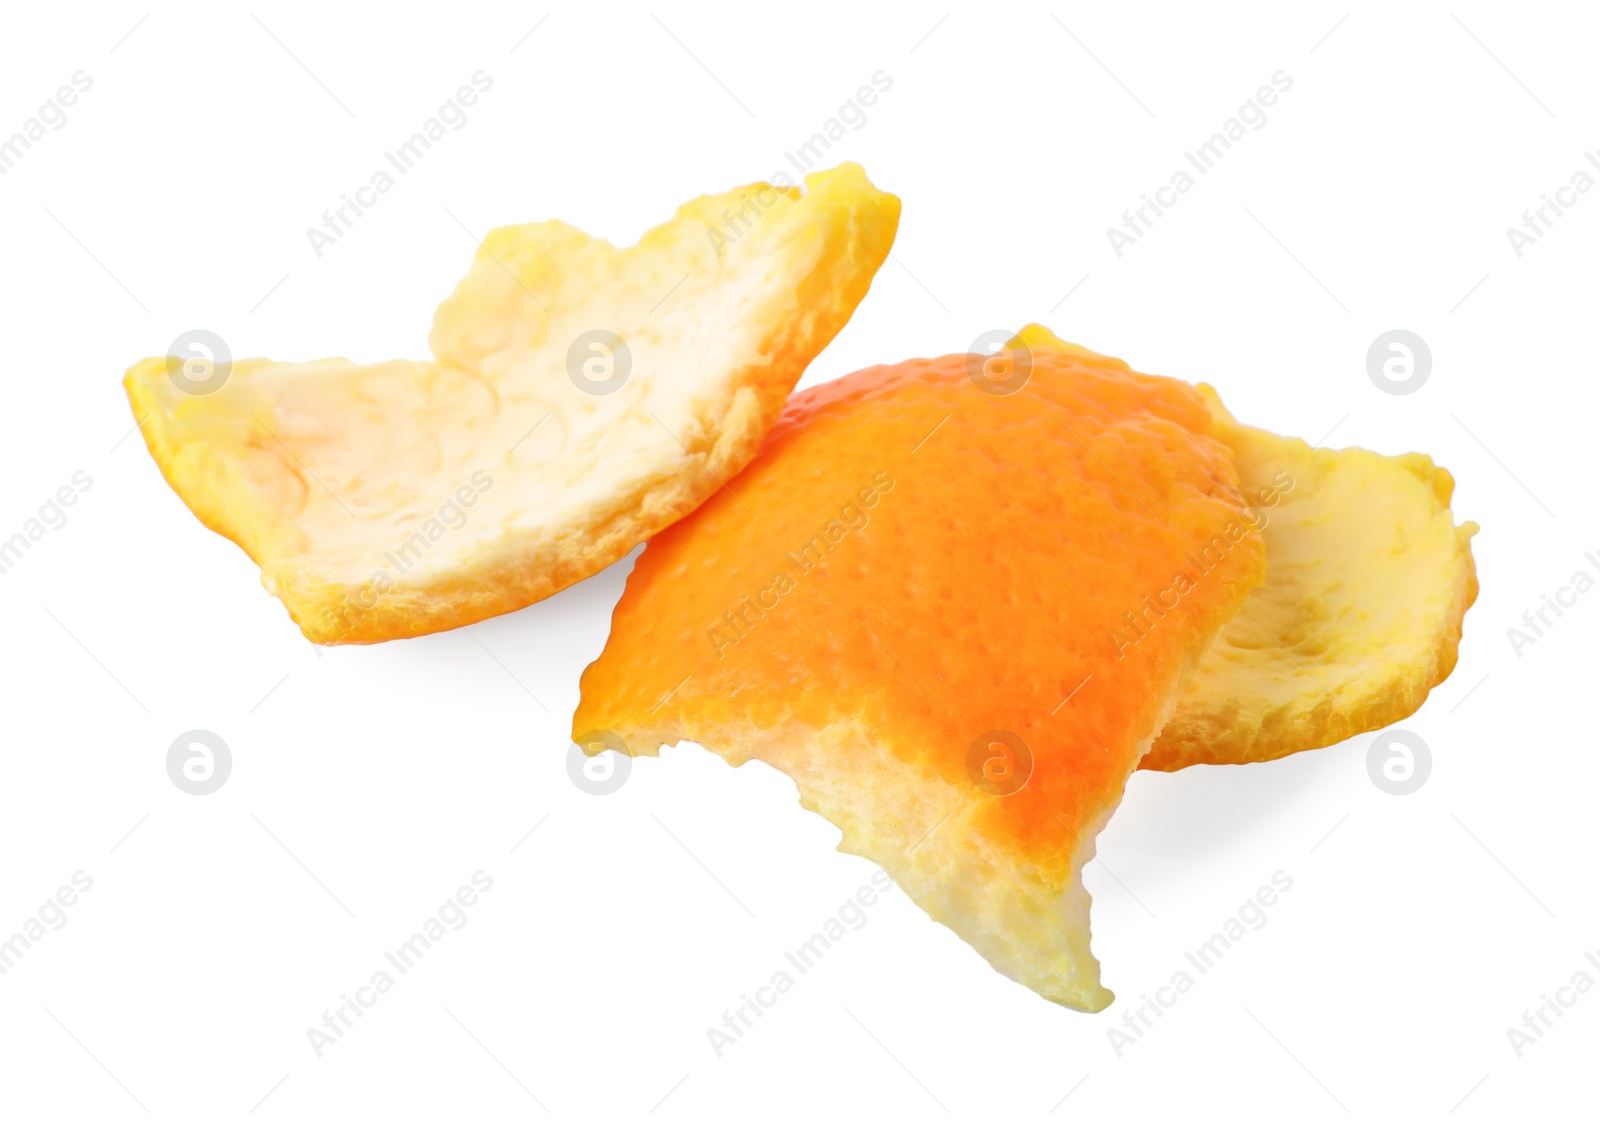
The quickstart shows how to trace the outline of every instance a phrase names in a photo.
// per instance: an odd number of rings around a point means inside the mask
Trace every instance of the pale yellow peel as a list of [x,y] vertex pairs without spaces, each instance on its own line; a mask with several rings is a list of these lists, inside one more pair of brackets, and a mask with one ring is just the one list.
[[[1251,593],[1238,616],[1223,627],[1141,767],[1171,771],[1193,764],[1267,761],[1386,727],[1414,713],[1455,667],[1463,620],[1479,589],[1469,542],[1478,529],[1471,521],[1456,526],[1450,506],[1454,478],[1421,453],[1390,457],[1362,449],[1313,450],[1304,442],[1238,423],[1215,401],[1219,436],[1233,448],[1244,493],[1278,496],[1273,507],[1261,506],[1268,563],[1266,583]],[[1281,473],[1293,480],[1284,490]]]
[[[150,450],[170,485],[207,526],[238,543],[262,567],[262,580],[311,640],[327,644],[378,641],[447,629],[527,606],[601,569],[700,504],[752,457],[808,363],[847,322],[895,238],[900,201],[873,187],[856,164],[808,176],[804,190],[757,184],[693,201],[624,250],[556,221],[492,230],[454,293],[438,308],[430,340],[436,359],[360,365],[336,358],[303,364],[237,360],[225,386],[209,396],[187,396],[169,380],[166,356],[137,363],[123,381]],[[613,333],[627,344],[632,374],[611,394],[588,394],[568,376],[573,342],[593,329]],[[721,244],[707,232],[728,230],[727,214],[742,215],[742,237]]]

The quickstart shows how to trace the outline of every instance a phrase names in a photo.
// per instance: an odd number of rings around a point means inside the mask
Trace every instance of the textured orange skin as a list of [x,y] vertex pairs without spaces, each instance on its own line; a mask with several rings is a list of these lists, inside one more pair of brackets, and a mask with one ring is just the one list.
[[[1212,416],[1203,398],[1186,383],[1138,374],[1100,357],[1042,350],[1025,387],[1008,397],[983,394],[969,380],[966,354],[869,369],[796,395],[752,463],[698,511],[653,539],[628,579],[604,653],[583,675],[573,735],[604,728],[622,734],[637,755],[685,738],[741,761],[740,737],[753,729],[814,730],[854,716],[908,761],[953,786],[969,786],[968,751],[978,734],[998,728],[1020,734],[1036,760],[1027,786],[991,800],[981,830],[989,840],[1067,865],[1119,800],[1128,777],[1205,646],[1264,574],[1264,552],[1258,536],[1246,535],[1134,644],[1120,646],[1112,631],[1172,585],[1187,556],[1235,521],[1243,504],[1229,450],[1212,436]],[[838,541],[807,571],[793,557],[818,533]],[[780,571],[792,584],[775,595]]]

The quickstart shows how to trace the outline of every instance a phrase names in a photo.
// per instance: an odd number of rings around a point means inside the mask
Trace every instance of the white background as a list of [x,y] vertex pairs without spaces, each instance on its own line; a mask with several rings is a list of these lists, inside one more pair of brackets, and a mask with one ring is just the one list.
[[[1596,192],[1518,259],[1504,234],[1600,147],[1594,22],[1575,5],[1112,7],[661,6],[353,7],[266,1],[262,7],[15,5],[0,32],[0,134],[10,134],[79,69],[94,86],[0,181],[0,298],[7,350],[0,532],[9,537],[79,469],[94,485],[0,583],[6,642],[4,778],[0,785],[0,938],[82,869],[95,885],[0,981],[0,1117],[9,1122],[662,1121],[1296,1121],[1507,1121],[1592,1114],[1599,989],[1518,1059],[1505,1034],[1598,948],[1594,592],[1518,657],[1505,633],[1600,549],[1592,508]],[[1137,775],[1088,872],[1097,950],[1119,1002],[1094,1017],[1056,1007],[1007,980],[895,892],[719,1060],[705,1035],[877,869],[831,850],[839,834],[798,806],[788,780],[757,764],[736,772],[694,746],[639,761],[619,793],[594,798],[569,782],[564,761],[579,672],[600,650],[628,562],[526,611],[433,638],[319,652],[301,638],[238,548],[203,529],[161,482],[118,386],[123,369],[194,327],[220,332],[237,356],[423,356],[429,317],[492,225],[558,217],[625,244],[689,197],[767,177],[879,69],[894,85],[835,149],[905,201],[898,243],[855,319],[806,374],[807,385],[877,362],[964,350],[980,332],[1035,320],[1144,370],[1213,382],[1242,420],[1330,444],[1428,452],[1457,476],[1457,517],[1478,520],[1481,585],[1455,674],[1405,726],[1432,747],[1433,773],[1416,794],[1394,798],[1367,778],[1368,738],[1265,766]],[[319,260],[304,233],[478,69],[495,80],[468,119]],[[1279,69],[1295,81],[1268,117],[1120,260],[1104,233]],[[495,881],[468,917],[319,1060],[305,1033],[480,868]],[[1106,1033],[1280,868],[1294,889],[1136,1045],[1116,1056]],[[1416,394],[1385,394],[1367,378],[1368,344],[1397,326],[1429,341],[1434,371]],[[194,727],[226,739],[234,771],[217,793],[194,798],[168,780],[167,746]]]

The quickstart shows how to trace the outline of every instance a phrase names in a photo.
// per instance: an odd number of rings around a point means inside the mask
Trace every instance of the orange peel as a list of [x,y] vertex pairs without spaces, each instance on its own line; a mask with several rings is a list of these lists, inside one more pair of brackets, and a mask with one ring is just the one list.
[[[438,308],[430,338],[434,359],[359,365],[341,358],[302,363],[235,361],[218,391],[195,395],[179,389],[174,356],[144,360],[123,381],[150,451],[171,487],[206,526],[240,544],[307,637],[318,643],[373,642],[449,629],[526,606],[598,571],[705,501],[753,456],[804,368],[846,323],[887,255],[898,225],[899,200],[873,187],[857,164],[808,175],[804,189],[757,184],[685,203],[673,218],[624,250],[557,221],[491,231],[453,295]],[[742,238],[717,241],[731,215],[739,216]]]
[[1396,723],[1414,713],[1455,668],[1465,615],[1479,589],[1470,544],[1476,523],[1455,524],[1451,508],[1454,478],[1420,452],[1390,457],[1360,448],[1326,450],[1236,422],[1212,395],[1220,434],[1231,447],[1247,497],[1262,507],[1268,578],[1217,636],[1142,767],[1170,771],[1191,765],[1260,762],[1331,744]]
[[[870,369],[797,394],[749,467],[695,513],[650,541],[628,580],[603,653],[583,674],[573,738],[591,754],[621,738],[633,755],[692,740],[737,765],[756,758],[793,778],[802,804],[840,827],[842,849],[878,862],[931,917],[949,926],[1002,972],[1059,1004],[1094,1011],[1111,1002],[1090,947],[1089,898],[1080,877],[1099,833],[1214,635],[1264,577],[1264,546],[1239,525],[1244,502],[1230,453],[1203,394],[1179,381],[1137,374],[1090,354],[1041,349],[1023,380],[981,367],[993,358],[959,355]],[[1220,534],[1228,542],[1205,573],[1186,576],[1186,555]],[[1148,623],[1138,644],[1117,645],[1112,634],[1136,619]]]
[[[1422,453],[1388,456],[1358,448],[1326,450],[1238,422],[1208,385],[1199,385],[1213,412],[1216,435],[1229,446],[1267,554],[1267,578],[1216,637],[1141,767],[1169,771],[1191,765],[1259,762],[1331,744],[1396,723],[1414,713],[1455,667],[1464,618],[1479,591],[1470,543],[1478,525],[1453,522],[1453,477]],[[1010,343],[1081,356],[1097,356],[1033,324]],[[1125,369],[1123,361],[1097,357],[1102,362]]]

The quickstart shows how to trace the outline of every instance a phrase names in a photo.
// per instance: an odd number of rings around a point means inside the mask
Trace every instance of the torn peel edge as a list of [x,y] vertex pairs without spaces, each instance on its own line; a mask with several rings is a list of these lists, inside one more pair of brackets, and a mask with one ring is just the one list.
[[[1114,994],[1100,983],[1100,963],[1091,950],[1091,898],[1082,881],[1083,868],[1094,856],[1094,841],[1116,810],[1114,803],[1074,839],[1063,834],[1065,847],[1036,859],[1015,847],[971,831],[971,820],[995,799],[968,785],[945,783],[926,768],[901,759],[852,719],[815,732],[754,729],[731,740],[669,726],[605,728],[621,736],[631,755],[655,757],[661,747],[689,743],[709,749],[718,744],[738,749],[714,753],[735,768],[755,759],[790,778],[801,806],[832,824],[841,834],[836,851],[859,856],[881,867],[916,905],[973,949],[1002,975],[1054,1002],[1078,1011],[1099,1012],[1113,1002]],[[872,766],[847,778],[827,778],[841,746]],[[902,816],[880,817],[878,809],[901,809]],[[584,752],[599,753],[597,743]]]

